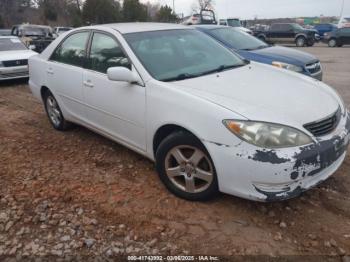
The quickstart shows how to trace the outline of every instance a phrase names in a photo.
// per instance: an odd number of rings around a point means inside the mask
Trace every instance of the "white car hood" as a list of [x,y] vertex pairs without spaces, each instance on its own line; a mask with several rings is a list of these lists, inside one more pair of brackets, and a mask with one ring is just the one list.
[[301,128],[305,124],[319,120],[335,113],[341,104],[340,99],[333,90],[321,82],[309,77],[282,69],[278,69],[270,66],[256,63],[252,63],[243,67],[219,73],[172,83],[171,84],[185,91],[226,108],[250,120],[263,121],[293,126]]
[[17,50],[13,51],[0,51],[0,61],[5,61],[18,60],[27,59],[32,56],[37,54],[36,52],[29,50]]

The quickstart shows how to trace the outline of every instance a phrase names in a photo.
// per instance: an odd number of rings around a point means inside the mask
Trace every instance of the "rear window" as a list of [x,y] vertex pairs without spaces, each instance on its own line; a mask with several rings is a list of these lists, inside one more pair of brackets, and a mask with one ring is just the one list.
[[0,39],[0,51],[11,51],[20,50],[24,50],[28,49],[26,47],[19,39],[15,38],[3,38],[5,39]]

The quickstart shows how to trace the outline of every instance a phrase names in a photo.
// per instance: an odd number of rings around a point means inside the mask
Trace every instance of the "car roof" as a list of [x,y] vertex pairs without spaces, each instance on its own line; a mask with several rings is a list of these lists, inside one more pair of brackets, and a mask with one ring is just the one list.
[[51,27],[46,25],[42,25],[30,24],[18,24],[20,25],[15,25],[12,27],[29,27],[34,28],[32,27],[41,28],[47,29],[50,28],[51,30]]
[[170,30],[183,29],[191,29],[190,27],[182,25],[177,24],[165,23],[140,22],[135,22],[133,23],[119,23],[109,24],[97,25],[86,27],[83,28],[87,29],[85,28],[93,29],[97,29],[110,28],[118,31],[122,34],[141,32],[154,31]]

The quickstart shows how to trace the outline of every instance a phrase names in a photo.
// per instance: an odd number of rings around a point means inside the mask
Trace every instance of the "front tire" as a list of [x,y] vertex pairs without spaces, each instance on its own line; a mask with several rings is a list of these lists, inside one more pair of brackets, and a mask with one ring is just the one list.
[[159,176],[161,180],[170,192],[181,198],[192,201],[201,201],[208,200],[214,197],[218,194],[218,183],[215,168],[210,156],[203,144],[194,136],[184,131],[180,131],[170,135],[162,141],[156,153],[156,165]]
[[328,46],[333,48],[337,46],[337,42],[336,39],[330,39],[328,42]]
[[48,117],[51,124],[56,130],[61,131],[65,131],[71,128],[72,124],[70,122],[66,121],[58,104],[57,101],[51,92],[47,90],[44,94],[43,97],[46,112]]
[[296,46],[299,47],[304,47],[306,43],[306,41],[305,37],[301,36],[297,38],[296,41]]

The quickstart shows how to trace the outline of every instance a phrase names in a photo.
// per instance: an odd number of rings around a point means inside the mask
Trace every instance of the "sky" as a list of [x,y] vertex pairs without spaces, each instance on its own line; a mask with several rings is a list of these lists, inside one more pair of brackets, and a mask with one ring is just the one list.
[[[235,17],[243,19],[252,19],[256,16],[259,18],[280,18],[291,17],[316,16],[324,15],[327,16],[340,16],[342,4],[343,0],[214,0],[215,2],[214,8],[219,18]],[[175,0],[175,10],[178,15],[182,13],[186,16],[191,14],[193,4],[197,0]],[[149,1],[154,3],[158,2],[163,5],[169,4],[172,8],[173,0],[142,0],[143,3]],[[345,3],[344,8],[344,15],[350,15],[350,0],[344,0]]]

